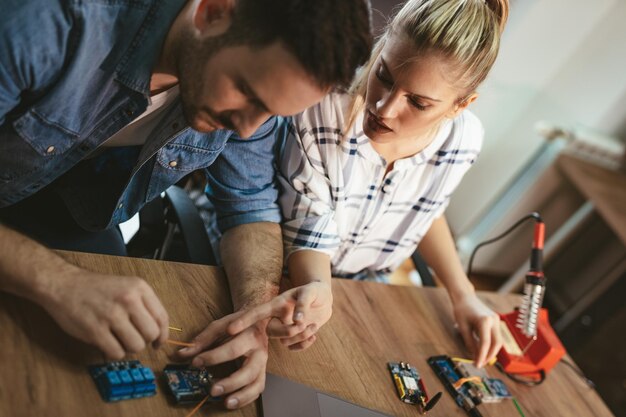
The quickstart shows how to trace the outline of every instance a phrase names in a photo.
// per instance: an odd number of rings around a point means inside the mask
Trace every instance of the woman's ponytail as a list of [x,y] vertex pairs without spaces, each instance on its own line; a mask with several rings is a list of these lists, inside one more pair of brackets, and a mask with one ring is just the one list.
[[484,0],[487,5],[492,11],[496,16],[498,20],[500,29],[500,33],[502,33],[504,29],[508,19],[509,11],[509,4],[508,0]]

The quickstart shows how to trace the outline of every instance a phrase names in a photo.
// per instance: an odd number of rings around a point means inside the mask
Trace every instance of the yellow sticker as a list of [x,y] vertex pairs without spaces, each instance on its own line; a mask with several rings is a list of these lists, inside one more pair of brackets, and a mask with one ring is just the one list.
[[508,353],[513,355],[522,356],[522,351],[520,347],[514,338],[511,332],[508,327],[504,321],[500,321],[500,325],[501,333],[503,337],[503,347]]

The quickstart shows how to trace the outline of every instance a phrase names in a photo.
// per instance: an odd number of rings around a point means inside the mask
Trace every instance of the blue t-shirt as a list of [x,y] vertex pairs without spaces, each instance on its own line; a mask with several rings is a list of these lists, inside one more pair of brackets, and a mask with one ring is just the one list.
[[275,139],[286,131],[285,121],[279,117],[270,118],[251,138],[244,140],[228,129],[204,134],[193,130],[186,124],[180,103],[168,106],[158,126],[143,146],[108,149],[94,158],[86,158],[105,141],[143,112],[148,105],[150,76],[170,27],[187,0],[121,0],[115,1],[79,0],[3,0],[0,16],[0,207],[9,206],[50,185],[61,195],[76,221],[85,229],[96,230],[107,228],[129,219],[145,204],[193,170],[204,169],[208,179],[207,193],[217,211],[219,228],[223,231],[241,224],[260,221],[280,222],[274,173]]

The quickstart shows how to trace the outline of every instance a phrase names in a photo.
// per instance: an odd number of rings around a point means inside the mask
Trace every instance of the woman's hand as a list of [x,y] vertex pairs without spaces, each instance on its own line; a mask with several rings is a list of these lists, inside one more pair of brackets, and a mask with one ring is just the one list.
[[457,299],[453,299],[453,311],[458,327],[458,329],[467,347],[474,356],[475,366],[482,367],[495,356],[502,346],[502,338],[499,325],[500,319],[498,315],[490,309],[477,297],[475,293],[466,294]]
[[228,334],[235,335],[257,321],[272,318],[267,328],[267,333],[269,337],[281,339],[281,343],[293,350],[303,350],[311,346],[316,339],[316,333],[330,318],[332,314],[332,306],[333,298],[330,283],[312,282],[308,284],[293,288],[284,292],[269,302],[247,311],[228,326]]

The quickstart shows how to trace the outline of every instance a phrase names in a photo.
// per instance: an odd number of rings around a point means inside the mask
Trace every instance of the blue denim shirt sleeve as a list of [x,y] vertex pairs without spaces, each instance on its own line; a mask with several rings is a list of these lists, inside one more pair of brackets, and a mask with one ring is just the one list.
[[208,183],[206,190],[207,195],[212,202],[216,210],[218,227],[222,233],[229,229],[239,225],[256,222],[271,222],[278,223],[282,220],[277,202],[278,190],[275,177],[275,163],[276,156],[275,147],[280,136],[286,133],[286,121],[280,117],[271,117],[250,139],[242,139],[235,135],[230,138],[223,151],[214,163],[207,169]]
[[72,26],[67,12],[60,1],[36,0],[29,1],[19,0],[3,0],[0,15],[0,126],[5,123],[7,115],[24,100],[33,101],[47,90],[58,76],[62,68],[68,45]]

